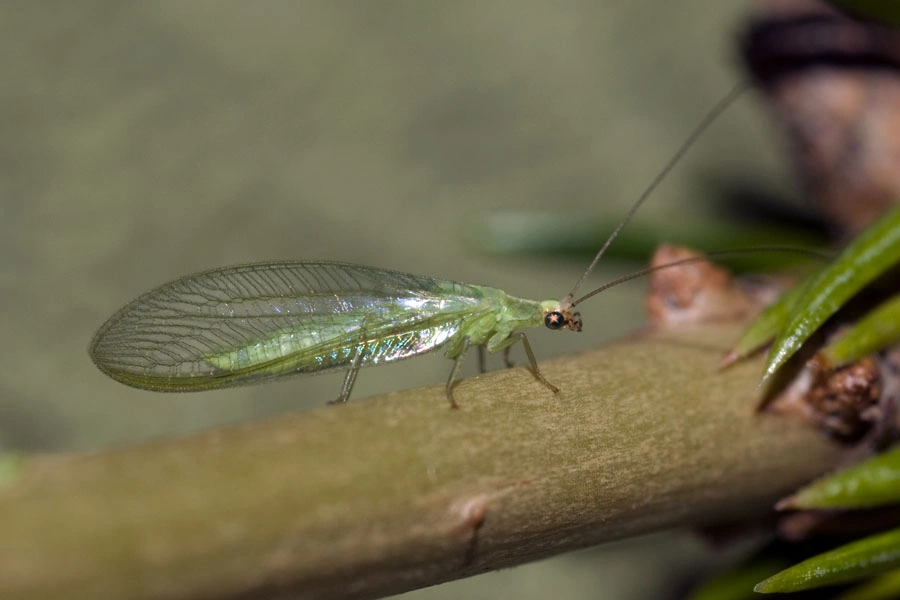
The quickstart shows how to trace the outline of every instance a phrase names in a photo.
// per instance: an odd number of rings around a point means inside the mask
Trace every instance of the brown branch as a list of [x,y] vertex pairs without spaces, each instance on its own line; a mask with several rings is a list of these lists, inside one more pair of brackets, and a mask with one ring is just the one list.
[[544,373],[563,390],[556,399],[521,367],[462,382],[455,391],[461,410],[448,409],[442,386],[410,390],[275,419],[86,456],[38,457],[28,460],[21,480],[0,491],[0,597],[8,599],[126,599],[370,597],[412,589],[541,558],[593,544],[668,527],[757,514],[769,510],[775,500],[833,465],[841,451],[806,426],[783,418],[755,414],[754,391],[761,364],[754,360],[718,374],[713,367],[738,331],[735,327],[707,326],[676,332],[647,333],[601,350],[544,363]]

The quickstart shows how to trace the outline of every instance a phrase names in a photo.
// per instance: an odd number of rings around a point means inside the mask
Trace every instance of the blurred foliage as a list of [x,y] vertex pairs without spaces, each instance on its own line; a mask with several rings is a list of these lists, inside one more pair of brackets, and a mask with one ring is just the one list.
[[881,0],[829,0],[831,4],[855,16],[893,26],[900,26],[900,3]]
[[[469,245],[478,252],[502,256],[540,255],[570,256],[589,261],[616,226],[621,215],[586,215],[545,211],[509,211],[487,214],[466,224],[463,234]],[[662,243],[675,243],[704,251],[716,251],[754,246],[819,246],[825,241],[822,233],[811,229],[782,224],[750,223],[718,217],[712,224],[672,220],[664,224],[637,219],[624,228],[604,256],[609,258],[642,263]],[[808,262],[806,257],[785,255],[775,257],[762,253],[757,256],[747,256],[729,263],[729,269],[738,272],[769,270],[776,264],[780,267],[789,267],[801,262]]]
[[[900,529],[865,538],[811,558],[760,583],[756,589],[763,592],[777,591],[788,592],[835,584],[862,578],[900,567]],[[868,508],[897,503],[900,498],[900,446],[890,451],[872,458],[860,464],[814,482],[780,504],[780,508],[827,509]],[[900,575],[894,573],[845,594],[842,598],[894,598],[900,591]]]
[[[824,323],[874,281],[897,265],[900,260],[900,208],[895,208],[853,240],[832,263],[799,283],[763,312],[747,330],[726,358],[729,362],[745,356],[774,337],[763,379],[770,377],[794,355]],[[900,530],[892,530],[864,538],[810,558],[759,583],[754,590],[760,592],[791,592],[856,581],[900,568]],[[865,508],[894,504],[900,499],[900,449],[895,449],[815,482],[781,503],[778,508],[819,509],[842,509]],[[895,344],[900,338],[900,298],[893,296],[868,312],[822,350],[823,364],[833,366],[844,365]],[[893,573],[846,592],[841,598],[890,598],[900,593],[900,576]]]
[[838,339],[827,346],[820,354],[826,359],[828,366],[835,367],[847,365],[867,355],[900,342],[900,295],[895,295],[871,311],[856,323]]
[[900,502],[900,447],[896,447],[889,451],[869,459],[864,462],[812,483],[781,503],[783,508],[805,508],[832,509],[867,508]]
[[896,529],[844,545],[828,552],[818,555],[780,572],[757,584],[754,590],[761,593],[786,592],[793,592],[849,582],[900,568],[900,529]]
[[[900,206],[889,212],[850,243],[834,261],[798,287],[803,290],[786,294],[751,325],[728,355],[745,354],[765,341],[774,337],[763,376],[764,381],[778,371],[829,318],[874,280],[885,273],[900,261]],[[842,357],[859,357],[890,345],[895,339],[895,326],[881,327],[879,323],[864,320],[861,324],[864,331],[851,334],[850,340],[842,342],[840,353]]]
[[687,595],[685,600],[751,600],[759,597],[753,590],[754,584],[773,571],[787,566],[785,557],[765,556],[750,561],[735,568],[719,574],[706,580]]
[[833,600],[893,600],[900,597],[900,570],[896,570],[874,578],[849,590],[842,594],[840,594]]
[[721,366],[724,366],[749,355],[771,341],[782,329],[794,310],[797,303],[804,294],[814,279],[818,276],[817,272],[808,276],[781,295],[778,300],[765,308],[758,316],[726,356]]

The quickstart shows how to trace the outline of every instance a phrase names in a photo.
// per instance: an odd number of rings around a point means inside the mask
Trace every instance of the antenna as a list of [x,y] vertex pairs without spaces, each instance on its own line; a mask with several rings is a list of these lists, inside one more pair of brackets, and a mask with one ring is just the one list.
[[711,258],[725,258],[766,252],[779,253],[789,253],[798,254],[826,262],[833,258],[829,253],[811,248],[788,246],[760,246],[762,247],[741,248],[709,252],[696,256],[689,257],[664,264],[645,268],[621,277],[606,283],[577,299],[570,302],[570,307],[574,307],[585,300],[610,288],[626,282],[660,270],[705,261]]
[[732,88],[704,117],[639,197],[606,240],[588,267],[577,282],[569,294],[560,301],[561,306],[570,307],[599,291],[598,289],[576,302],[572,302],[576,293],[612,242],[631,219],[639,208],[683,157],[696,141],[717,118],[740,97],[743,92],[750,86],[749,82],[741,81]]

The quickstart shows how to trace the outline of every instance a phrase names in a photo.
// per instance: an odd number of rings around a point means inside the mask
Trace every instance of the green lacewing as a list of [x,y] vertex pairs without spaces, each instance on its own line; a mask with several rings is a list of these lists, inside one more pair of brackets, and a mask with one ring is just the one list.
[[537,301],[514,297],[496,288],[468,284],[370,267],[334,262],[269,262],[212,269],[164,284],[130,302],[110,318],[95,335],[88,352],[100,370],[117,381],[137,388],[166,392],[200,391],[257,383],[292,374],[310,374],[342,369],[347,371],[337,402],[347,401],[361,367],[388,363],[443,348],[447,357],[455,360],[445,390],[451,406],[456,407],[452,389],[462,361],[471,346],[494,353],[503,350],[507,364],[509,347],[521,341],[534,376],[555,394],[559,390],[543,377],[523,329],[544,326],[552,330],[582,331],[581,316],[573,309],[584,300],[612,286],[659,269],[677,266],[704,259],[697,257],[647,269],[610,282],[575,300],[576,292],[626,223],[705,129],[737,98],[746,86],[738,84],[704,118],[613,230],[571,292],[560,300]]

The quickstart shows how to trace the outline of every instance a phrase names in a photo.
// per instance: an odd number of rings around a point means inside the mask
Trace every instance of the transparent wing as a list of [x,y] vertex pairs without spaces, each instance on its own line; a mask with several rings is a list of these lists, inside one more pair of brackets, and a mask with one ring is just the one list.
[[106,322],[95,336],[90,347],[91,358],[103,372],[128,385],[162,391],[190,391],[246,384],[290,373],[315,373],[349,364],[356,352],[361,352],[363,365],[394,361],[435,349],[454,337],[466,317],[489,309],[484,298],[485,288],[355,265],[324,262],[259,263],[219,269],[188,276],[154,289],[131,302]]

